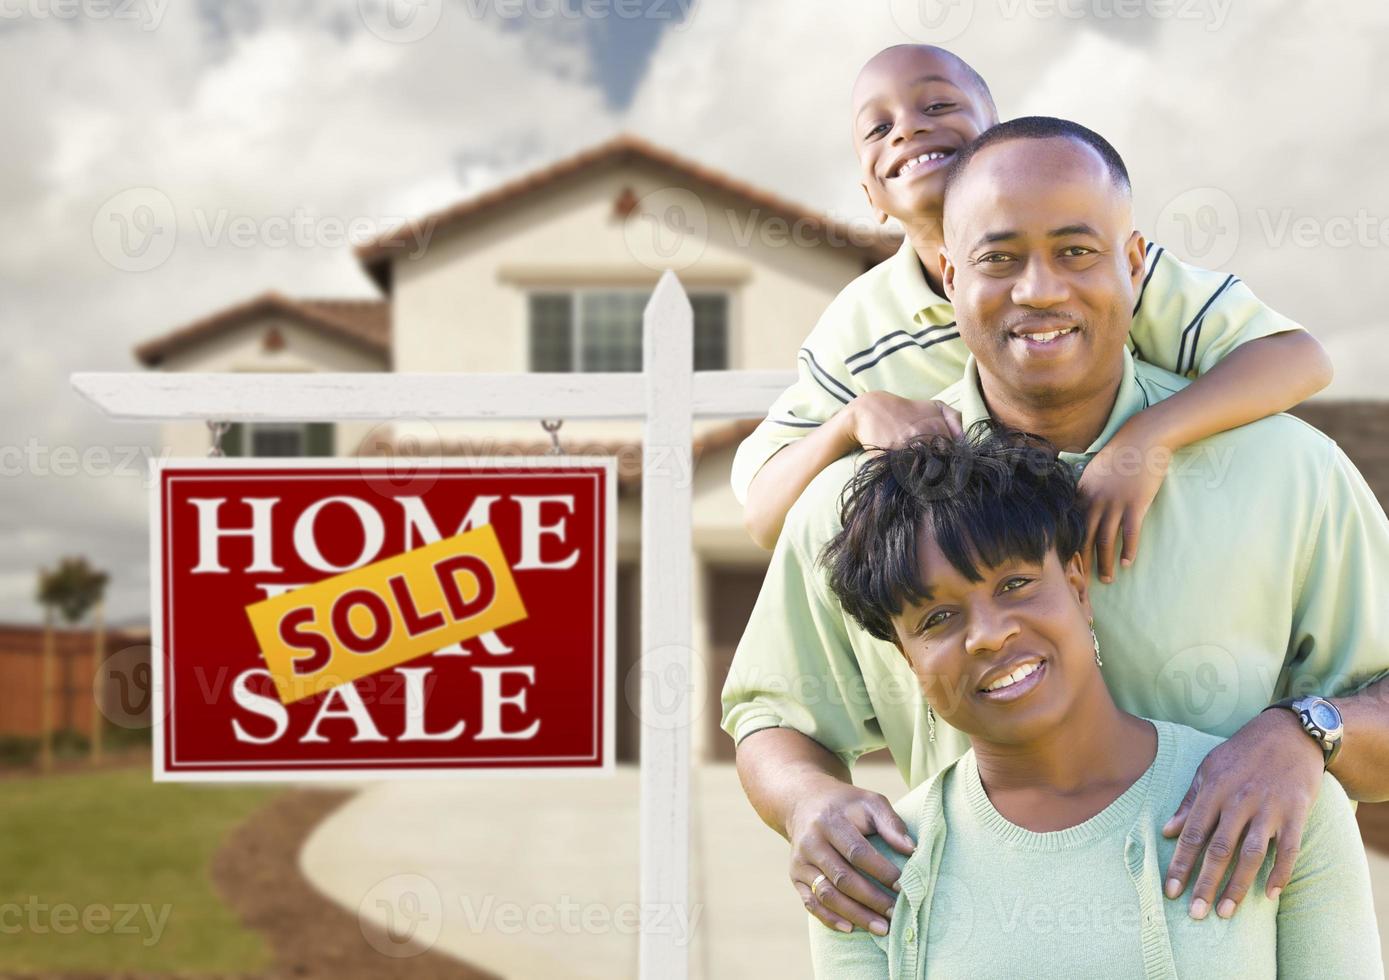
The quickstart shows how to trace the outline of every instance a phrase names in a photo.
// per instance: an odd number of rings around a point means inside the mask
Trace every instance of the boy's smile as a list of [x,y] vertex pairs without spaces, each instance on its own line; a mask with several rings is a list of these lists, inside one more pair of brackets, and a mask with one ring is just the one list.
[[940,48],[918,45],[904,45],[885,49],[867,63],[856,80],[853,95],[853,138],[861,169],[861,183],[880,222],[891,215],[911,227],[925,219],[939,219],[945,171],[959,150],[997,120],[992,100],[978,75],[956,56]]

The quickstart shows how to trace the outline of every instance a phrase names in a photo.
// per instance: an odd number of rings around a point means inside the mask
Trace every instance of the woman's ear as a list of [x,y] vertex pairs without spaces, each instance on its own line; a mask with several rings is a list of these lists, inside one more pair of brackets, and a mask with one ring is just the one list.
[[1068,584],[1076,597],[1077,602],[1085,612],[1087,619],[1092,618],[1088,589],[1088,571],[1084,562],[1082,552],[1078,551],[1068,560],[1064,569]]

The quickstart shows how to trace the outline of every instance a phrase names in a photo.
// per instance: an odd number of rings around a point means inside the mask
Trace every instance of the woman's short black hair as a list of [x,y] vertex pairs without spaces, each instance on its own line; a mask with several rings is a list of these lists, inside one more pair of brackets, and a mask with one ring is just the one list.
[[819,559],[827,572],[829,586],[847,613],[871,635],[889,641],[896,639],[891,620],[907,603],[925,599],[918,559],[918,532],[925,526],[953,567],[973,583],[984,579],[978,566],[995,567],[1013,559],[1041,563],[1048,549],[1054,549],[1063,564],[1082,548],[1085,532],[1084,506],[1078,492],[1077,475],[1046,440],[981,419],[960,439],[939,435],[875,455],[863,463],[841,498],[842,529],[825,547]]

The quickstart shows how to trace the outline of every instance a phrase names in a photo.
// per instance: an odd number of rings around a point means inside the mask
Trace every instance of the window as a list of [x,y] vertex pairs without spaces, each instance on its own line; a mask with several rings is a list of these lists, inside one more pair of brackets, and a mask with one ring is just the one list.
[[302,425],[289,423],[258,423],[250,426],[249,455],[256,457],[289,457],[303,455],[304,433]]
[[690,297],[694,316],[694,370],[725,370],[729,367],[728,350],[728,297],[722,294],[695,294]]
[[[529,301],[530,370],[540,372],[596,371],[601,372],[641,371],[642,365],[642,316],[650,292],[631,290],[579,290],[571,292],[531,293]],[[722,370],[728,368],[728,295],[721,293],[694,293],[690,297],[694,315],[694,370]]]
[[228,457],[269,457],[332,456],[334,451],[334,426],[330,423],[278,423],[257,422],[232,424],[223,437],[222,448]]

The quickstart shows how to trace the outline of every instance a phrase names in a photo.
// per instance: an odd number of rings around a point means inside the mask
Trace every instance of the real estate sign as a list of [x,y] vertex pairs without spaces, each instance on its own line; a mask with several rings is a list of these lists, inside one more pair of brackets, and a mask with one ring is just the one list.
[[155,461],[152,509],[154,777],[161,780],[246,780],[379,778],[463,770],[608,770],[612,769],[614,676],[615,471],[612,459],[546,457],[504,461],[300,460],[195,459]]

